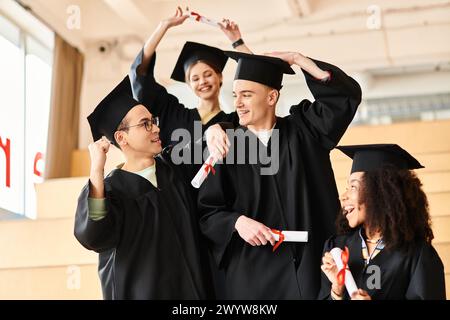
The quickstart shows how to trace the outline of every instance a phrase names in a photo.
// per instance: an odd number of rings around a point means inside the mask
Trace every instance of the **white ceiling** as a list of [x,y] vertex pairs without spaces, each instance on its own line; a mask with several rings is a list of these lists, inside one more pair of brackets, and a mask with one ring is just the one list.
[[[91,44],[104,40],[138,38],[141,43],[150,35],[160,20],[174,14],[177,5],[186,6],[214,20],[219,20],[224,17],[234,20],[239,24],[245,40],[256,53],[275,50],[298,50],[307,55],[337,63],[353,70],[367,70],[383,68],[425,65],[433,65],[450,61],[450,0],[244,0],[194,0],[190,1],[160,0],[20,0],[68,41],[83,50]],[[186,40],[197,41],[229,49],[230,45],[220,30],[204,24],[188,21],[181,26],[171,29],[157,50],[177,53]],[[80,30],[69,30],[65,24],[69,15],[66,10],[72,5],[80,7],[81,21]],[[374,25],[372,17],[376,16],[380,12],[381,24],[380,29],[369,29],[368,24]],[[376,4],[375,11],[369,11],[372,4]]]

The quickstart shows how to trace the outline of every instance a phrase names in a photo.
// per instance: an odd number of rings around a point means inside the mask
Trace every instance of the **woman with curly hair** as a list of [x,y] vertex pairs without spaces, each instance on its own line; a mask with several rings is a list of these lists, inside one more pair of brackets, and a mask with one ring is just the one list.
[[[443,264],[437,253],[431,244],[433,238],[427,198],[422,188],[422,183],[412,169],[424,168],[418,161],[396,144],[375,144],[336,147],[353,159],[351,174],[348,180],[348,187],[341,197],[342,214],[338,214],[337,223],[338,235],[332,237],[325,243],[322,270],[322,286],[319,299],[330,299],[379,300],[386,299],[445,299],[445,285]],[[338,278],[338,269],[329,250],[336,247],[343,249],[347,247],[349,251],[348,266],[359,289],[350,297]]]

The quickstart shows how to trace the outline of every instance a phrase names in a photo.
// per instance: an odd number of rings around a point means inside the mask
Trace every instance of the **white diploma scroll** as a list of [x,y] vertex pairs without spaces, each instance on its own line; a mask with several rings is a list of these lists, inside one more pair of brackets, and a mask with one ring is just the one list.
[[[349,269],[345,269],[345,286],[350,297],[351,297],[354,292],[358,290],[358,289],[355,282],[353,277]],[[343,268],[343,263],[341,258],[342,252],[343,251],[339,248],[333,248],[330,252],[334,260],[339,271]]]
[[[308,242],[308,232],[306,231],[282,231],[283,236],[284,234],[284,238],[283,242]],[[279,241],[279,235],[271,231],[271,232],[274,237],[276,241]]]
[[185,10],[189,13],[189,17],[192,21],[193,20],[200,22],[216,27],[220,27],[218,22],[216,21],[205,17],[196,12],[190,11],[187,7],[187,10]]
[[210,155],[192,180],[191,183],[193,187],[198,188],[200,187],[208,175],[212,170],[212,166],[213,168],[217,161],[217,160],[214,156]]

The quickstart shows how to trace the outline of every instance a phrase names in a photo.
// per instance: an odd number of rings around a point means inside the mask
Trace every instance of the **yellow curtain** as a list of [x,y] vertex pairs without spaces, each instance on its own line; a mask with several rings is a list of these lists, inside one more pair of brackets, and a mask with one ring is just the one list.
[[52,178],[69,177],[70,173],[71,163],[70,162],[72,151],[78,147],[79,113],[80,115],[80,95],[83,71],[84,57],[82,53],[77,49],[73,47],[56,34],[55,38],[51,104],[49,124],[48,141],[45,163],[45,168],[44,175],[46,179]]

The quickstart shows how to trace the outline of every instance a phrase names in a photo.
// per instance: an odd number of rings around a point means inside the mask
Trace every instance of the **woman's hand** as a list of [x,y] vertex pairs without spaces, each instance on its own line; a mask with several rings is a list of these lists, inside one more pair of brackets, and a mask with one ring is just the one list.
[[233,21],[224,18],[220,23],[219,21],[219,25],[221,29],[227,37],[232,43],[240,39],[241,39],[241,32],[240,32],[238,24],[237,24]]
[[190,15],[184,14],[183,15],[183,11],[180,6],[178,6],[176,11],[175,15],[169,18],[162,21],[162,23],[167,29],[176,26],[181,25],[189,16]]
[[[218,23],[220,27],[223,32],[231,42],[232,43],[233,43],[242,38],[242,37],[238,24],[233,21],[224,18],[221,22]],[[252,51],[247,47],[248,46],[244,43],[234,48],[238,51],[245,53],[252,54]]]
[[323,257],[322,259],[322,263],[323,263],[321,267],[322,271],[325,274],[332,285],[332,290],[336,295],[341,296],[343,295],[344,290],[344,286],[338,284],[337,275],[339,271],[335,262],[330,252],[326,252]]
[[371,298],[370,296],[366,291],[362,289],[359,289],[353,293],[351,299],[352,300],[371,300]]

